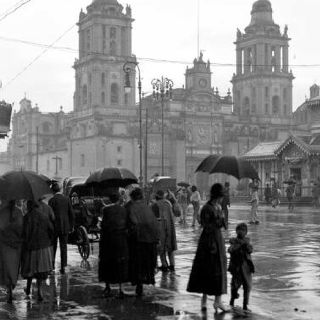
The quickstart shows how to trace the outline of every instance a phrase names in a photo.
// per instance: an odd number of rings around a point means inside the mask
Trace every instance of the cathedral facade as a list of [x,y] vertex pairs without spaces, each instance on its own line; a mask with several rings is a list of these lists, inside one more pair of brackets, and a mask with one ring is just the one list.
[[[95,0],[79,15],[79,56],[74,63],[75,79],[74,108],[69,114],[62,112],[44,114],[26,98],[21,101],[21,109],[13,115],[13,132],[8,151],[13,159],[11,164],[14,169],[25,168],[56,177],[85,176],[97,168],[115,166],[128,168],[139,176],[139,109],[135,102],[136,75],[134,70],[129,74],[133,90],[129,94],[125,90],[125,73],[122,68],[126,62],[138,62],[132,52],[132,12],[129,6],[125,8],[115,0]],[[243,155],[259,143],[286,137],[293,124],[292,109],[292,82],[294,78],[289,68],[288,57],[288,46],[289,40],[287,27],[281,32],[279,26],[273,22],[271,3],[267,0],[258,0],[253,5],[250,24],[242,33],[239,29],[236,36],[236,71],[232,78],[233,89],[222,96],[217,88],[212,87],[212,75],[210,61],[205,61],[202,53],[193,61],[193,65],[186,68],[184,87],[173,89],[172,98],[164,100],[164,173],[198,185],[201,190],[206,190],[210,181],[208,177],[194,172],[200,161],[208,155],[214,153]],[[146,95],[142,101],[143,146],[144,154],[143,158],[144,178],[149,178],[155,173],[161,173],[161,146],[162,140],[161,103]]]

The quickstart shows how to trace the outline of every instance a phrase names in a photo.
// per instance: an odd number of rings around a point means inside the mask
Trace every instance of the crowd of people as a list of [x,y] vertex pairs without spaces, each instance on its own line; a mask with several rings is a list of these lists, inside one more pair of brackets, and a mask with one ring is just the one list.
[[[224,187],[220,184],[214,184],[211,189],[210,198],[200,211],[201,198],[196,186],[192,186],[190,196],[186,187],[175,192],[158,190],[152,202],[148,205],[140,188],[133,189],[130,193],[130,199],[123,200],[123,194],[116,192],[109,195],[109,202],[102,203],[101,210],[102,219],[100,234],[98,275],[99,281],[106,285],[102,296],[107,297],[112,295],[111,284],[119,284],[119,297],[124,298],[126,294],[122,289],[122,284],[129,282],[136,287],[136,296],[143,296],[143,284],[155,285],[155,272],[175,272],[175,252],[177,248],[175,225],[176,219],[185,224],[189,204],[193,206],[192,226],[200,225],[202,230],[187,289],[190,292],[202,293],[201,308],[206,311],[207,295],[215,295],[214,308],[227,311],[228,307],[222,303],[221,296],[227,292],[227,261],[225,243],[221,229],[228,229],[228,209],[230,205],[229,186],[227,182]],[[32,291],[32,280],[36,279],[38,301],[43,301],[42,284],[55,269],[55,258],[58,240],[60,244],[60,273],[64,275],[67,264],[67,250],[68,236],[74,229],[76,218],[73,206],[69,198],[62,194],[59,184],[52,184],[53,197],[46,203],[43,198],[36,201],[2,201],[0,209],[0,285],[7,287],[7,300],[10,304],[13,299],[13,291],[20,276],[26,280],[25,294],[28,299]],[[252,248],[246,235],[248,229],[244,223],[237,227],[237,237],[230,239],[229,252],[231,256],[229,270],[232,274],[231,297],[230,305],[234,305],[234,301],[238,296],[238,290],[242,284],[245,292],[243,307],[247,311],[251,284],[251,275],[254,270],[250,255]]]

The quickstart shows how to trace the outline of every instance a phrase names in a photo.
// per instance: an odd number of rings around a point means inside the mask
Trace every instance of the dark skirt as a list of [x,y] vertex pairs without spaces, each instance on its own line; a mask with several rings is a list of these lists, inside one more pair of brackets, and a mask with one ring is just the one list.
[[48,275],[53,269],[53,248],[51,247],[41,249],[37,250],[25,250],[22,254],[22,260],[21,273],[23,278],[34,278],[43,280],[47,279]]
[[146,243],[131,241],[130,246],[130,259],[129,268],[130,280],[132,285],[141,284],[150,284],[155,285],[155,280],[154,276],[157,263],[157,245],[154,243]]
[[128,281],[128,266],[129,258],[127,238],[126,234],[119,234],[117,235],[108,236],[101,240],[100,244],[99,265],[99,281],[104,282],[111,284],[119,283],[123,283]]
[[201,235],[192,268],[187,289],[188,292],[194,292],[218,296],[227,293],[227,263],[224,240],[221,233],[220,229],[216,229],[215,232],[207,232],[204,230]]

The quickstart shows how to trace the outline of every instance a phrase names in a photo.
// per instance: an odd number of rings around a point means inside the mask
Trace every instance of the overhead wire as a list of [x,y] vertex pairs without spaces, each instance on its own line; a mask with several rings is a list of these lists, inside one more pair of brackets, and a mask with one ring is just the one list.
[[[24,44],[43,48],[70,52],[75,53],[88,53],[88,51],[84,51],[70,47],[61,46],[57,46],[51,45],[25,40],[0,36],[0,40],[11,42],[21,43]],[[186,65],[187,64],[192,64],[192,61],[180,60],[174,60],[164,59],[145,57],[137,57],[138,60],[142,61],[158,63],[182,64]],[[234,67],[236,66],[236,63],[210,62],[211,66]],[[320,67],[320,62],[319,64],[315,63],[316,64],[290,64],[290,67]],[[106,54],[99,52],[90,51],[89,54],[106,55]],[[263,67],[266,65],[251,64],[251,66],[256,67]],[[246,64],[243,65],[246,66]]]
[[77,25],[74,24],[70,27],[64,32],[53,42],[49,45],[46,45],[44,50],[38,55],[27,65],[10,80],[5,84],[4,88],[5,88],[11,84],[14,81],[28,69],[38,60],[49,50],[59,41]]
[[33,0],[22,0],[18,2],[2,14],[0,16],[0,22],[4,20],[7,17],[15,12],[22,7],[28,3],[32,1]]

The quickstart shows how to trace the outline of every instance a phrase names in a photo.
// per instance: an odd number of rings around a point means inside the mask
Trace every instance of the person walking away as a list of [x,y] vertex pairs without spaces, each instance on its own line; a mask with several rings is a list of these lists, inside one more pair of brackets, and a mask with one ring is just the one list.
[[272,197],[271,193],[271,189],[269,183],[268,184],[267,182],[266,187],[264,192],[265,200],[268,206],[270,203],[270,201]]
[[272,207],[275,208],[279,205],[280,205],[280,201],[279,199],[281,195],[281,190],[278,188],[276,183],[274,182],[272,186]]
[[54,192],[54,196],[49,200],[48,204],[53,210],[55,218],[55,230],[53,242],[53,271],[55,268],[55,259],[57,247],[58,240],[59,238],[60,252],[61,260],[60,273],[63,274],[65,273],[65,268],[67,265],[67,252],[68,234],[72,231],[74,224],[74,214],[72,206],[69,198],[65,196],[61,193],[59,183],[52,184],[52,191]]
[[102,211],[103,215],[101,226],[101,234],[99,250],[99,269],[98,271],[99,281],[105,283],[105,288],[103,294],[106,298],[111,295],[111,291],[110,284],[119,284],[119,298],[124,298],[125,294],[122,290],[122,283],[127,282],[128,280],[128,262],[129,258],[128,243],[128,225],[127,210],[119,204],[120,197],[119,193],[114,193],[109,196],[111,204],[105,206]]
[[250,243],[250,239],[246,237],[248,230],[246,223],[241,223],[237,225],[236,230],[237,237],[229,239],[230,245],[228,251],[230,254],[230,261],[228,269],[232,276],[231,285],[231,296],[230,305],[234,308],[234,302],[239,296],[238,291],[242,285],[243,287],[243,310],[248,312],[252,311],[248,309],[249,299],[250,292],[252,287],[252,275],[255,271],[254,265],[251,258],[251,254],[253,250],[252,246]]
[[224,196],[221,205],[224,216],[225,225],[225,229],[228,229],[228,213],[229,213],[228,209],[230,206],[230,184],[229,182],[225,182],[224,189]]
[[183,223],[181,224],[186,225],[186,220],[188,205],[187,192],[185,188],[183,186],[180,191],[179,191],[177,196],[177,200],[182,210],[182,213],[180,219],[180,223]]
[[2,200],[0,207],[0,286],[6,287],[7,291],[7,302],[12,304],[13,296],[13,290],[17,283],[19,272],[21,251],[22,239],[23,215],[21,210],[15,205],[15,201],[6,201]]
[[[159,270],[164,272],[169,271],[175,271],[175,264],[174,253],[177,249],[176,234],[174,222],[174,218],[171,204],[164,196],[164,191],[158,190],[155,196],[156,201],[151,207],[154,214],[158,220],[160,233],[160,242],[158,248],[158,253],[160,257],[161,263]],[[167,259],[167,255],[169,259],[169,265]]]
[[47,279],[48,275],[52,270],[53,262],[53,251],[52,242],[54,235],[54,214],[50,206],[49,206],[42,201],[37,202],[29,200],[27,203],[27,213],[24,217],[23,226],[23,246],[21,262],[21,274],[24,279],[27,279],[27,286],[25,290],[26,295],[29,296],[31,292],[32,279],[36,278],[37,281],[38,297],[39,302],[43,300],[42,287],[42,282]]
[[294,208],[294,199],[295,185],[296,184],[292,183],[288,185],[286,189],[286,193],[288,202],[288,208],[289,212],[293,212]]
[[155,280],[154,276],[157,263],[157,245],[159,241],[159,225],[157,220],[150,207],[145,204],[142,191],[140,188],[136,188],[130,193],[130,197],[132,200],[132,204],[128,208],[129,230],[129,277],[132,285],[136,285],[136,294],[140,297],[143,293],[143,284],[148,284],[155,285]]
[[203,228],[199,241],[190,276],[187,288],[188,292],[202,293],[202,298],[201,303],[202,311],[206,311],[207,295],[215,295],[214,306],[216,313],[218,309],[223,311],[227,311],[230,309],[222,303],[221,298],[222,294],[227,294],[227,259],[226,255],[225,244],[221,230],[224,224],[224,219],[221,206],[221,203],[224,196],[223,187],[221,184],[217,183],[212,186],[210,192],[210,199],[203,207],[201,211],[200,221]]
[[193,214],[192,227],[196,226],[195,225],[196,219],[200,224],[199,214],[201,201],[201,197],[199,191],[198,191],[196,186],[193,185],[191,188],[192,193],[190,197],[190,202],[192,203],[193,209]]
[[257,218],[257,214],[259,202],[258,187],[258,180],[254,179],[252,183],[250,183],[249,188],[250,186],[251,200],[250,199],[251,207],[251,218],[249,222],[251,224],[259,224],[259,222]]

